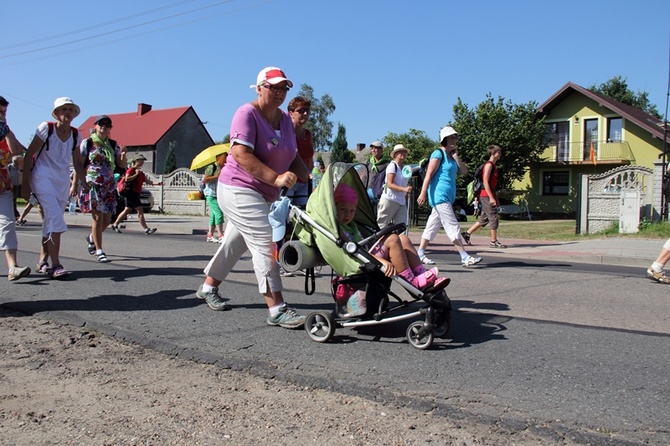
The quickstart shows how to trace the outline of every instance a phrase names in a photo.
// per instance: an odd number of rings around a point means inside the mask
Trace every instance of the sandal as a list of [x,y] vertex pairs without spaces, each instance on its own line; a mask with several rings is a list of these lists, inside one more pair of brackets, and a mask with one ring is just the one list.
[[90,255],[95,255],[96,249],[93,241],[89,234],[85,238],[88,244],[88,251]]
[[433,285],[424,290],[426,292],[434,293],[445,288],[449,285],[450,281],[450,278],[444,277],[438,277]]
[[107,263],[111,261],[106,257],[106,256],[104,252],[97,255],[97,261],[101,263]]
[[50,277],[53,279],[64,279],[68,277],[71,273],[71,272],[65,269],[64,269],[62,265],[54,265],[54,266],[51,272]]
[[435,273],[431,270],[422,274],[415,276],[410,282],[413,286],[420,290],[422,290],[431,287],[435,283],[436,279]]
[[39,262],[37,265],[37,266],[36,272],[40,273],[38,274],[49,275],[49,266],[48,262],[44,261],[46,262]]

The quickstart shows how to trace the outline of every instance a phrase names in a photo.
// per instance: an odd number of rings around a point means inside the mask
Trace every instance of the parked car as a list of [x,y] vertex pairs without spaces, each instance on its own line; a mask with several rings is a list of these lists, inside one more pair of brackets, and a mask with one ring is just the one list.
[[143,188],[140,194],[140,199],[143,209],[144,213],[150,213],[153,208],[155,203],[153,193],[147,189]]

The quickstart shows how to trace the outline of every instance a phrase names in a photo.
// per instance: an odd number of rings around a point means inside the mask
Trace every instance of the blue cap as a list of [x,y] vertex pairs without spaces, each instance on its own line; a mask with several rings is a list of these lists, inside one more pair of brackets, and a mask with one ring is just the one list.
[[272,236],[273,242],[277,242],[283,239],[286,231],[286,227],[288,219],[290,207],[290,198],[285,196],[272,203],[268,217],[268,219],[273,229]]

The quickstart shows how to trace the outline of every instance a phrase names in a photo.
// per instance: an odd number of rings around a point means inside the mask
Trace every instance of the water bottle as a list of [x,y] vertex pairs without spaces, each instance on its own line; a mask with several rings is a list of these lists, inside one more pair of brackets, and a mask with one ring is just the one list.
[[69,207],[69,214],[71,215],[75,215],[76,205],[76,199],[73,197],[70,198]]

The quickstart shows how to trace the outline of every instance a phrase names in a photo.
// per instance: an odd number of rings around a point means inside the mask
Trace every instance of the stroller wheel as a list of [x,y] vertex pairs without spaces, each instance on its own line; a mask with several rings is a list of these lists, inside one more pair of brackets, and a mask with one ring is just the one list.
[[335,321],[331,313],[327,312],[312,312],[307,317],[304,326],[306,331],[312,340],[317,342],[324,343],[330,340],[334,334],[336,328]]
[[414,347],[418,349],[423,350],[428,348],[432,345],[434,338],[433,332],[425,330],[423,321],[416,321],[409,325],[407,332],[407,338],[410,344]]

